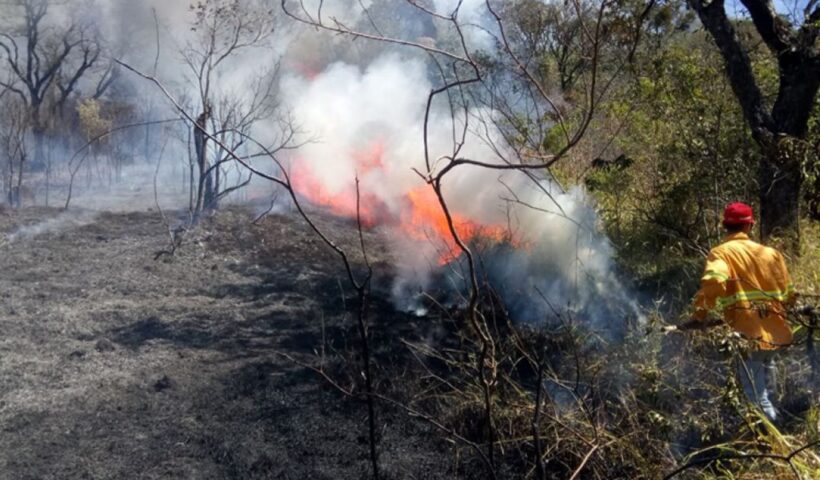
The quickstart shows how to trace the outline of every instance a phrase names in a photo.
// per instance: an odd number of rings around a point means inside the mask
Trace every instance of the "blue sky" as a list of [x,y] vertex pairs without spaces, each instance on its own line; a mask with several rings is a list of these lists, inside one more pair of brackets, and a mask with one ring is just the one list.
[[[803,10],[806,6],[809,0],[774,0],[775,9],[778,13],[785,14],[791,17],[796,16],[797,20],[802,22],[803,16]],[[727,13],[731,16],[748,16],[748,14],[740,0],[726,0],[726,7]]]

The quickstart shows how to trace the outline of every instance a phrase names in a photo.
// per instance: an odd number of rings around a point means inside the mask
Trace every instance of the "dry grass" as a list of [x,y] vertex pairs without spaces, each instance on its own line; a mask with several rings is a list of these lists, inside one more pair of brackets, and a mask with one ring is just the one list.
[[801,249],[801,256],[796,259],[791,259],[790,264],[790,272],[794,282],[799,292],[805,294],[814,296],[814,303],[820,304],[820,222],[813,222],[809,220],[805,220],[802,225],[801,238],[802,242]]
[[[536,445],[540,444],[545,478],[634,479],[681,478],[703,479],[820,478],[819,411],[810,389],[810,369],[804,348],[793,347],[778,358],[780,377],[777,402],[785,420],[777,426],[771,425],[747,402],[734,376],[734,364],[749,346],[734,337],[727,327],[703,333],[666,335],[656,332],[635,331],[622,343],[607,343],[593,338],[579,320],[569,329],[564,322],[554,322],[551,328],[533,329],[496,322],[494,327],[499,377],[495,386],[492,409],[496,440],[496,471],[499,478],[541,478],[535,466]],[[415,352],[428,368],[415,391],[424,392],[410,398],[414,409],[423,410],[486,451],[487,427],[481,387],[474,366],[477,349],[466,336],[449,346],[414,345]],[[538,365],[542,365],[544,378],[539,420],[535,419]],[[462,458],[471,458],[469,444],[454,439]],[[459,336],[457,321],[450,335]],[[498,318],[498,312],[485,312],[489,318]]]
[[[341,266],[298,220],[286,215],[270,216],[252,228],[248,212],[228,209],[188,234],[178,255],[156,263],[149,260],[168,238],[156,214],[103,214],[91,223],[2,247],[2,310],[0,420],[3,424],[3,473],[10,478],[122,478],[141,470],[146,478],[267,478],[283,475],[307,478],[357,478],[367,469],[362,406],[325,387],[315,375],[273,354],[276,349],[315,361],[326,348],[328,367],[350,386],[358,377],[355,336],[339,285]],[[498,374],[492,391],[496,478],[540,478],[535,461],[539,443],[545,479],[658,479],[691,462],[676,478],[705,479],[820,478],[817,447],[790,453],[820,439],[820,411],[808,388],[810,369],[803,348],[792,348],[778,359],[781,376],[777,402],[786,413],[784,424],[774,429],[747,405],[731,375],[733,359],[743,348],[720,329],[703,334],[671,335],[635,330],[622,342],[607,343],[588,332],[582,319],[550,322],[536,329],[511,324],[497,304],[488,301],[484,309],[493,333]],[[393,310],[378,291],[388,289],[392,260],[377,230],[366,234],[371,257],[380,267],[372,315],[378,393],[408,408],[380,401],[382,467],[396,478],[479,478],[487,472],[473,446],[488,452],[483,392],[476,370],[477,347],[456,310],[418,319]],[[790,266],[798,286],[816,292],[820,256],[817,225],[806,225],[804,256]],[[322,216],[318,222],[353,253],[357,250],[356,230],[350,223]],[[0,230],[7,232],[57,214],[47,210],[0,214]],[[94,343],[103,338],[113,341],[114,351],[97,350]],[[539,387],[543,402],[535,405]],[[660,313],[649,322],[661,323]]]

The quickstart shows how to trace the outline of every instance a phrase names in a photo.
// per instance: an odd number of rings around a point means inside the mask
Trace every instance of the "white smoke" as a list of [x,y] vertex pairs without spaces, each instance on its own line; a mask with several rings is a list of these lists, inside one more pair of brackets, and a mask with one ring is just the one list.
[[58,233],[90,224],[94,222],[98,213],[93,211],[85,210],[78,210],[74,211],[65,211],[56,216],[35,224],[21,227],[6,236],[7,241],[11,243],[36,237],[41,235]]
[[[393,55],[377,59],[365,69],[341,63],[334,63],[312,81],[302,77],[286,76],[282,83],[282,96],[286,98],[299,125],[316,137],[316,141],[302,147],[296,155],[301,163],[334,194],[350,193],[358,170],[363,191],[374,194],[394,209],[398,208],[401,194],[417,183],[418,176],[411,169],[421,167],[418,147],[422,139],[421,122],[424,106],[423,99],[429,91],[429,85],[425,78],[425,66],[419,61],[405,60]],[[384,144],[383,167],[363,172],[356,154],[371,148],[377,143]]]
[[[350,205],[355,205],[354,180],[358,174],[365,209],[373,210],[372,217],[390,231],[399,271],[395,291],[397,301],[414,306],[414,292],[437,285],[441,278],[441,260],[451,246],[434,228],[409,236],[405,224],[412,211],[409,194],[422,191],[431,212],[439,208],[417,172],[426,172],[423,129],[426,102],[436,77],[426,55],[410,49],[396,54],[396,48],[362,48],[364,41],[328,36],[281,18],[275,34],[259,45],[231,57],[212,85],[215,96],[243,97],[252,82],[282,60],[285,70],[275,86],[284,111],[289,111],[302,134],[299,140],[314,139],[288,157],[296,188],[309,198],[346,203],[348,207],[337,213],[351,214]],[[636,315],[636,305],[615,274],[612,248],[598,231],[595,213],[582,191],[563,192],[547,178],[532,178],[522,173],[465,166],[449,172],[443,182],[444,197],[457,219],[510,232],[513,242],[481,250],[482,276],[492,279],[497,289],[504,291],[511,311],[521,320],[538,321],[552,310],[570,310],[605,323],[624,311]],[[158,1],[101,0],[85,3],[86,18],[95,22],[108,40],[109,53],[160,79],[196,116],[198,87],[180,52],[198,39],[191,27],[194,16],[187,1]],[[145,168],[135,167],[128,174],[134,195],[145,195],[153,205],[152,173],[161,145],[169,145],[161,179],[159,201],[167,208],[187,206],[183,182],[188,151],[183,128],[178,139],[155,135]],[[500,165],[507,154],[501,136],[485,123],[497,116],[494,111],[475,109],[471,112],[471,129],[458,156]],[[492,23],[483,0],[436,0],[431,4],[437,12],[448,15],[460,4],[459,17],[471,50],[492,48]],[[462,129],[460,113],[454,118],[445,97],[440,95],[431,112],[428,135],[432,171],[440,168],[439,158],[453,153],[454,133]],[[152,85],[132,75],[127,80],[140,100],[136,105],[145,116],[166,117],[173,110]],[[376,4],[374,0],[322,2],[324,20],[335,18],[347,25],[368,25],[362,19],[362,8]],[[452,39],[452,28],[439,19],[429,25],[414,17],[407,40],[418,41],[413,35],[435,32],[441,39]],[[274,118],[258,121],[251,134],[266,141],[281,136],[280,124]],[[79,205],[96,207],[110,203],[110,194],[77,193]],[[463,289],[463,280],[444,274],[453,290]],[[229,182],[241,180],[242,172],[232,171]],[[315,12],[319,0],[306,4],[308,11]],[[270,167],[270,161],[258,160],[255,164]],[[401,25],[389,26],[401,34]]]
[[486,0],[433,0],[434,8],[436,12],[445,16],[450,16],[458,6],[458,20],[468,46],[471,50],[489,50],[493,48],[496,38],[501,36],[497,34],[497,26],[486,6]]
[[[546,177],[536,181],[525,173],[464,166],[448,173],[443,184],[444,196],[456,217],[482,225],[501,226],[512,233],[514,245],[492,247],[481,256],[482,275],[492,280],[495,288],[503,292],[512,314],[522,321],[539,321],[555,311],[570,311],[598,322],[602,326],[625,316],[640,317],[638,306],[615,273],[612,247],[598,229],[595,212],[581,189],[565,193]],[[349,206],[355,201],[354,177],[358,173],[363,201],[378,204],[389,211],[389,219],[406,219],[409,192],[428,188],[415,171],[425,172],[422,129],[427,97],[432,87],[423,61],[388,53],[364,68],[337,62],[312,79],[297,75],[287,76],[282,83],[282,92],[299,124],[318,138],[292,156],[292,169],[309,173],[310,181],[318,181],[336,203],[347,197]],[[407,226],[387,222],[400,268],[394,291],[396,300],[403,308],[418,309],[414,292],[432,287],[441,271],[440,260],[447,247],[432,231],[430,240],[407,235]],[[451,112],[444,102],[435,103],[429,127],[431,161],[451,153],[453,145]],[[503,145],[502,139],[490,129],[488,134],[470,133],[459,156],[498,165],[502,161],[491,145]],[[373,166],[369,157],[361,153],[376,144],[381,146],[379,165]],[[295,187],[311,198],[315,184],[300,184],[301,176],[294,177]],[[464,287],[464,281],[450,277],[445,280],[456,290]],[[474,116],[488,119],[494,112],[483,111]]]

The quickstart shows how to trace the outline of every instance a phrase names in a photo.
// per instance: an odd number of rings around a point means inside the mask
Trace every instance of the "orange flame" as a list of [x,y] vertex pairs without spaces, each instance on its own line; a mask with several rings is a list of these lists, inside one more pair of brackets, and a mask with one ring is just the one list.
[[[291,173],[291,180],[294,187],[300,195],[308,199],[311,203],[325,207],[335,215],[355,219],[357,215],[355,185],[351,185],[343,191],[335,192],[327,188],[320,179],[315,176],[311,168],[304,162],[297,161]],[[364,192],[360,192],[359,213],[363,227],[370,228],[386,222],[390,219],[389,210],[384,203],[374,195]],[[382,157],[384,152],[384,148],[382,142],[375,142],[369,149],[353,152],[352,156],[356,159],[358,176],[365,175],[371,171],[383,169]]]
[[[461,253],[451,233],[447,219],[435,193],[429,185],[420,185],[403,194],[404,200],[399,213],[391,212],[385,203],[374,195],[360,191],[360,215],[364,226],[368,228],[386,224],[395,225],[406,237],[423,242],[432,242],[438,249],[438,264],[443,265],[456,259]],[[336,215],[355,219],[357,214],[355,190],[353,185],[343,191],[337,192],[330,191],[304,162],[297,162],[291,175],[294,187],[300,194],[314,204],[323,206]],[[507,228],[502,225],[483,225],[456,213],[451,213],[453,226],[462,242],[469,243],[479,238],[494,243],[501,242],[508,238]],[[375,141],[368,148],[352,152],[360,178],[371,172],[385,170],[383,159],[385,148],[383,141]]]
[[[444,247],[439,252],[438,263],[443,265],[455,260],[461,252],[453,236],[445,214],[433,189],[425,184],[410,190],[406,195],[409,207],[401,219],[400,228],[413,238],[421,240],[430,240]],[[479,238],[495,243],[503,242],[507,236],[507,229],[500,225],[483,225],[451,212],[452,223],[455,230],[462,242],[469,243]]]

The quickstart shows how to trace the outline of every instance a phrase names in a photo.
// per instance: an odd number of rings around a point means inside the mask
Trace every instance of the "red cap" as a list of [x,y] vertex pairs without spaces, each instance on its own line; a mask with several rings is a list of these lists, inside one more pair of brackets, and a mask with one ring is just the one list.
[[735,202],[726,206],[723,216],[723,223],[726,225],[738,225],[753,224],[754,220],[752,207],[744,203],[739,202]]

